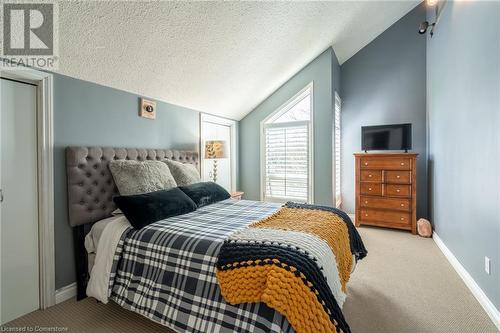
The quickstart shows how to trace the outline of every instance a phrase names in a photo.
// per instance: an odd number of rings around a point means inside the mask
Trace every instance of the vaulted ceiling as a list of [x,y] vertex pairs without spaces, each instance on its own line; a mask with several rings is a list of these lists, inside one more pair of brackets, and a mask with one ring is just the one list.
[[239,120],[326,48],[332,45],[340,62],[344,62],[419,3],[419,1],[264,2],[161,2],[61,1],[59,8],[59,33],[60,73],[201,111]]

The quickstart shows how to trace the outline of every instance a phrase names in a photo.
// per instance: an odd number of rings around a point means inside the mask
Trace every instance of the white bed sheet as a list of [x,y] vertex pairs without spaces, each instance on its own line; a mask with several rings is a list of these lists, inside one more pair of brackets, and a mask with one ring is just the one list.
[[90,278],[86,289],[87,296],[93,297],[106,304],[109,296],[109,283],[113,262],[115,251],[122,235],[131,225],[124,215],[117,215],[98,222],[93,226],[90,233],[86,236],[85,245],[89,256],[95,256],[93,265],[90,269]]

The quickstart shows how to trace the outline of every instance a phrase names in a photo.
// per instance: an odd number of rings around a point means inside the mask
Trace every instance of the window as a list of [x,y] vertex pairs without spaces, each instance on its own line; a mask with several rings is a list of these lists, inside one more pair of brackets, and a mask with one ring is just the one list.
[[337,92],[335,92],[335,99],[334,122],[334,149],[335,181],[335,203],[337,208],[341,208],[340,207],[342,203],[341,190],[341,100]]
[[283,106],[272,114],[261,123],[262,131],[261,146],[262,174],[262,200],[267,201],[284,202],[288,200],[313,203],[312,184],[312,82]]
[[[234,144],[236,135],[235,125],[235,121],[207,114],[200,114],[200,138],[201,176],[204,181],[213,181],[215,176],[216,182],[230,192],[236,191],[236,163],[237,159],[235,154],[236,152]],[[224,145],[224,155],[220,158],[214,158],[210,156],[206,156],[205,151],[207,141],[217,141]]]

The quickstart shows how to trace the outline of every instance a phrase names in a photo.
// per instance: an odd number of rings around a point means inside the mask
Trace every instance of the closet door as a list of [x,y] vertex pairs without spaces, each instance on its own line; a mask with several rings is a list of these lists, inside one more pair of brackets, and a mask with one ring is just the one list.
[[0,208],[0,323],[5,323],[39,308],[39,261],[38,228],[37,150],[36,105],[36,86],[0,79],[1,94],[0,121],[0,187],[4,196]]

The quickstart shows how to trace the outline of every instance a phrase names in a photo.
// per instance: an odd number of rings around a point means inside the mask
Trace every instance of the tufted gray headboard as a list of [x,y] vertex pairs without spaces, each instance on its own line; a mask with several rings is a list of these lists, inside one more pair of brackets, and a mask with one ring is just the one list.
[[98,147],[66,147],[66,163],[68,187],[68,204],[69,220],[71,227],[95,222],[110,216],[116,208],[111,197],[118,194],[113,177],[108,167],[109,161],[118,159],[139,160],[158,160],[169,159],[194,165],[199,169],[198,151],[187,151],[154,149],[118,148]]

